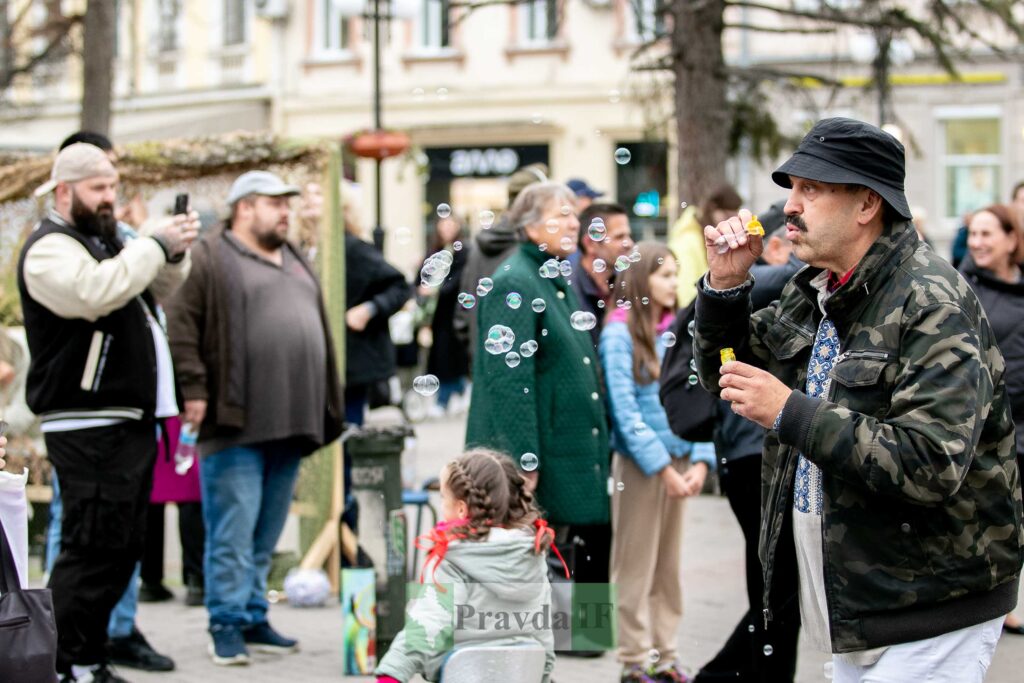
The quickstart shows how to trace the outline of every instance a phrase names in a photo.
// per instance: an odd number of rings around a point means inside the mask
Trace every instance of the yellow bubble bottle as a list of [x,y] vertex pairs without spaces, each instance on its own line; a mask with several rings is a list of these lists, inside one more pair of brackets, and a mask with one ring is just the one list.
[[764,237],[765,232],[763,227],[756,216],[753,216],[751,220],[746,225],[747,234]]
[[727,362],[736,361],[736,357],[734,351],[731,347],[727,347],[720,350],[720,356],[722,365],[726,364]]

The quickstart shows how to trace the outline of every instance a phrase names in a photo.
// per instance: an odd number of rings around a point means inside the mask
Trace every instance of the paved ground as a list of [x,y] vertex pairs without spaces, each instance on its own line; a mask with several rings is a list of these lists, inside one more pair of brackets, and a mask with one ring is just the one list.
[[[303,652],[285,657],[258,656],[253,666],[235,668],[215,667],[208,658],[205,614],[202,608],[187,608],[179,601],[160,605],[142,605],[138,620],[142,629],[156,647],[177,660],[178,671],[167,674],[145,674],[123,669],[120,673],[135,683],[215,683],[232,681],[254,683],[277,681],[314,682],[338,680],[342,670],[340,609],[336,601],[326,608],[307,610],[280,604],[271,609],[272,622],[284,633],[301,639]],[[746,607],[743,580],[741,535],[724,499],[707,495],[690,503],[687,511],[683,558],[686,614],[680,639],[681,651],[685,665],[693,670],[713,655]],[[462,442],[463,426],[459,420],[449,420],[418,425],[419,455],[416,466],[419,479],[435,475],[446,458],[451,456]],[[596,660],[559,659],[554,675],[557,683],[601,683],[617,681],[619,668],[610,654]],[[1006,635],[1000,643],[987,682],[996,683],[1020,681],[1024,663],[1024,637]],[[825,655],[801,647],[798,683],[825,681]],[[173,565],[175,556],[169,547],[168,562]],[[352,677],[351,681],[372,681],[366,677]],[[167,539],[175,539],[176,533],[168,532]],[[172,568],[167,575],[177,575]]]

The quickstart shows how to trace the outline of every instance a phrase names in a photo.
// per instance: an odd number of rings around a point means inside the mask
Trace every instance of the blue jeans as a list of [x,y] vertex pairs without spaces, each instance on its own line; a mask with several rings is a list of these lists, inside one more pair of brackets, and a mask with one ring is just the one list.
[[[124,638],[130,635],[134,626],[138,603],[138,583],[140,568],[140,564],[136,564],[135,570],[123,595],[112,611],[108,627],[108,638]],[[50,574],[60,550],[61,538],[61,520],[63,513],[63,506],[56,472],[52,472],[52,487],[53,495],[50,505],[50,518],[47,530],[46,555],[46,573]]]
[[287,445],[273,443],[232,447],[200,458],[200,475],[206,536],[204,558],[206,605],[211,626],[246,626],[265,622],[269,605],[266,599],[266,585],[273,551],[286,521],[302,455]]
[[443,408],[447,407],[452,395],[464,393],[466,384],[466,377],[460,377],[456,379],[440,383],[439,390],[437,396],[437,405]]

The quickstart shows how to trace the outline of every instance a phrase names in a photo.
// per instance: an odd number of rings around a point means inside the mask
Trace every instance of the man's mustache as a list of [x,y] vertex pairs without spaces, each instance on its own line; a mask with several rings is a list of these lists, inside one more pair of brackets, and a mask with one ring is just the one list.
[[801,216],[793,214],[794,215],[787,215],[786,220],[787,225],[791,225],[801,231],[807,231],[807,227],[804,221]]

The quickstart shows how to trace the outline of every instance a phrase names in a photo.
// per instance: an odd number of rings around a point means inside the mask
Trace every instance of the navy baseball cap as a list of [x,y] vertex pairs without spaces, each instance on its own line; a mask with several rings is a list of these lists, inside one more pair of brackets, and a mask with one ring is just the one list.
[[573,192],[577,197],[587,197],[592,199],[603,196],[605,192],[594,190],[584,179],[574,178],[569,180],[566,184]]
[[772,174],[773,181],[781,187],[792,188],[790,176],[828,183],[861,185],[875,191],[905,220],[913,220],[905,194],[905,149],[897,139],[874,125],[852,119],[838,117],[820,120],[804,138],[792,156]]

